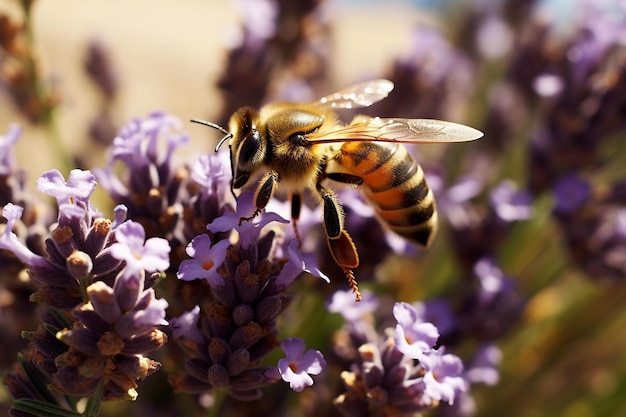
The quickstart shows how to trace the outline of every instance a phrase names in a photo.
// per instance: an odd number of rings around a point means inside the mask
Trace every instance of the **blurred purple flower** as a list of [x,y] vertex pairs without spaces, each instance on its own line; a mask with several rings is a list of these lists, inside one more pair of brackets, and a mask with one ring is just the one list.
[[467,366],[464,372],[464,378],[471,384],[475,384],[480,383],[488,385],[495,385],[499,382],[500,376],[497,366],[499,365],[502,359],[502,352],[498,347],[492,344],[485,344],[479,348],[478,352],[474,356]]
[[[179,119],[163,112],[153,112],[148,117],[141,119],[135,119],[123,127],[113,142],[112,152],[113,160],[120,160],[126,163],[129,167],[142,168],[153,163],[160,164],[170,159],[173,150],[189,141],[189,137],[185,134],[181,134],[182,124]],[[161,157],[158,153],[158,141],[161,137],[166,143],[166,152]]]
[[518,190],[514,182],[507,180],[503,180],[495,187],[490,191],[490,201],[495,212],[502,220],[510,222],[530,219],[533,210],[532,205],[532,200],[531,195],[527,192]]
[[226,168],[229,164],[229,155],[225,152],[214,153],[203,155],[196,159],[191,169],[191,178],[206,189],[215,192],[228,189],[230,181],[230,172],[226,172]]
[[18,238],[16,234],[12,232],[13,227],[16,221],[20,220],[23,212],[23,208],[12,203],[8,203],[3,207],[2,214],[7,221],[4,231],[0,236],[0,248],[11,252],[22,262],[26,265],[33,266],[43,266],[47,264],[47,262],[45,258],[34,253]]
[[415,302],[410,305],[415,309],[421,322],[429,322],[435,325],[441,336],[447,334],[453,331],[456,326],[456,320],[449,302],[442,299],[431,299],[420,302]]
[[8,128],[7,132],[3,135],[0,135],[0,175],[10,175],[15,169],[15,165],[16,165],[13,151],[14,147],[21,135],[22,129],[18,124],[12,123]]
[[[277,28],[279,9],[279,3],[275,0],[236,0],[234,3],[243,19],[243,28],[249,36],[248,42],[255,44],[263,44],[263,43],[274,36]],[[240,41],[243,42],[243,34]],[[233,44],[231,47],[237,46]]]
[[591,193],[591,185],[576,175],[567,175],[558,179],[554,185],[555,205],[556,212],[561,213],[571,213],[582,207],[589,200]]
[[197,304],[192,310],[184,313],[180,316],[176,318],[172,318],[170,321],[170,325],[174,338],[184,338],[200,344],[203,340],[203,337],[197,327],[200,313],[200,308]]
[[542,97],[547,99],[556,97],[562,92],[565,85],[563,77],[559,75],[555,74],[544,73],[536,77],[533,81],[532,87],[535,93]]
[[193,259],[183,260],[180,265],[177,274],[178,279],[188,281],[196,279],[205,279],[209,284],[213,288],[224,285],[224,280],[218,272],[218,268],[222,265],[226,256],[226,251],[230,243],[228,240],[222,240],[213,245],[209,236],[205,234],[196,236],[187,246],[186,253]]
[[484,57],[488,59],[497,59],[507,55],[511,50],[514,38],[511,27],[499,16],[494,13],[488,13],[479,26],[476,33],[476,43],[479,50]]
[[365,290],[361,293],[362,297],[360,302],[355,302],[353,290],[339,290],[332,295],[331,299],[327,305],[327,309],[331,312],[341,314],[347,322],[354,322],[358,321],[364,316],[375,311],[378,308],[379,300],[373,292]]
[[424,382],[426,386],[425,393],[434,400],[439,401],[444,401],[450,404],[454,403],[455,398],[459,392],[467,391],[468,385],[462,376],[463,368],[463,364],[461,360],[458,356],[451,354],[446,354],[445,349],[443,347],[432,351],[427,355],[427,359],[424,363],[426,370],[424,377]]
[[405,355],[411,358],[421,361],[425,358],[427,353],[431,351],[439,337],[439,333],[436,327],[432,323],[422,322],[416,309],[408,303],[399,302],[394,305],[393,314],[398,323],[395,329],[395,339],[398,349]]
[[299,338],[287,338],[282,342],[281,347],[287,357],[278,361],[278,368],[283,380],[290,383],[290,387],[295,391],[300,392],[307,386],[313,385],[313,380],[310,375],[317,375],[323,370],[326,364],[322,354],[316,350],[310,349],[305,352],[306,346],[303,340]]
[[511,285],[506,278],[503,272],[492,259],[484,258],[475,263],[474,271],[479,280],[481,292],[480,292],[482,301],[486,303],[490,301],[498,294],[506,290]]

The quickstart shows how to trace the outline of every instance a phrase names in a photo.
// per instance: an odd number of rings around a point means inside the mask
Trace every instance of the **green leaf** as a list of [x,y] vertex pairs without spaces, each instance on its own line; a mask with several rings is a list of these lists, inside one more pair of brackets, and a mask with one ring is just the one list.
[[24,398],[15,401],[12,408],[43,417],[81,417],[81,414],[73,411],[62,408],[56,404],[52,404],[42,401]]
[[22,354],[18,354],[18,361],[25,375],[35,391],[42,400],[46,403],[57,403],[55,396],[51,393],[47,387],[48,382],[44,378],[39,369],[38,369],[32,364],[26,360]]
[[83,415],[88,417],[95,416],[99,409],[101,402],[104,384],[104,378],[100,383],[97,389],[94,393],[89,399],[85,410]]

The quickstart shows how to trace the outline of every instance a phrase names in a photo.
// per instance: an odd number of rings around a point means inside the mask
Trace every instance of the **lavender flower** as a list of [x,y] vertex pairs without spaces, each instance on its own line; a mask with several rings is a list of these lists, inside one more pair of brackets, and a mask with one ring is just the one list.
[[379,304],[379,299],[370,291],[366,290],[362,292],[362,297],[359,303],[354,302],[354,293],[350,290],[341,290],[335,292],[332,296],[330,301],[327,306],[328,311],[341,314],[348,323],[356,322],[369,313],[373,313],[377,308]]
[[492,189],[490,193],[491,204],[495,212],[499,218],[506,222],[525,220],[529,219],[532,215],[532,201],[529,193],[517,190],[517,188],[513,182],[509,180],[505,180]]
[[317,264],[317,261],[313,253],[302,254],[299,250],[299,243],[296,239],[292,239],[289,244],[287,251],[289,258],[289,262],[285,265],[276,278],[276,285],[284,287],[289,287],[302,272],[306,272],[327,282],[331,280],[322,272]]
[[401,352],[408,357],[422,361],[426,358],[425,354],[429,353],[434,346],[439,337],[439,333],[436,327],[431,323],[420,321],[417,312],[414,307],[406,303],[396,303],[393,310],[394,316],[398,322],[395,331],[395,342]]
[[506,275],[492,258],[483,258],[474,265],[474,272],[479,284],[477,288],[466,293],[460,307],[456,312],[457,322],[457,327],[456,331],[465,336],[469,336],[483,340],[492,340],[503,335],[511,329],[512,325],[518,321],[520,317],[526,302],[524,298],[518,291],[514,280]]
[[[462,360],[453,354],[444,353],[444,347],[433,349],[438,337],[437,329],[430,323],[423,323],[419,320],[417,312],[409,303],[395,303],[393,313],[398,322],[395,332],[391,329],[386,329],[381,336],[374,331],[362,331],[363,327],[369,326],[362,321],[360,326],[350,325],[346,329],[349,338],[357,352],[349,371],[344,371],[341,375],[347,390],[335,399],[335,404],[344,416],[390,415],[414,415],[419,412],[437,407],[441,401],[453,404],[458,395],[467,391],[468,385],[464,378]],[[350,349],[336,352],[350,353]]]
[[145,229],[139,224],[129,220],[118,226],[115,231],[116,243],[112,244],[110,248],[112,256],[126,262],[126,270],[128,274],[133,274],[143,270],[150,272],[159,271],[165,271],[169,266],[169,257],[170,247],[166,240],[159,238],[155,238],[145,239]]
[[317,375],[325,368],[325,361],[323,356],[319,351],[310,349],[305,352],[306,346],[303,340],[299,338],[287,338],[282,342],[281,347],[287,357],[278,361],[278,368],[282,378],[285,382],[289,382],[290,386],[293,390],[298,392],[302,391],[304,387],[313,385],[313,380],[310,375]]
[[[288,251],[291,258],[286,262],[272,255],[276,231],[262,232],[271,223],[286,223],[278,214],[261,212],[256,219],[245,219],[252,211],[252,196],[245,193],[238,198],[237,211],[225,213],[207,226],[212,233],[235,230],[238,236],[238,243],[230,246],[227,239],[211,244],[208,235],[201,235],[193,240],[188,254],[195,259],[182,262],[178,272],[179,279],[209,278],[212,298],[201,308],[195,308],[174,320],[174,337],[185,350],[188,357],[185,372],[171,377],[170,382],[177,391],[204,392],[225,389],[231,397],[245,400],[259,399],[262,394],[261,387],[280,381],[279,367],[259,366],[260,360],[278,346],[276,320],[289,304],[288,288],[303,271],[309,270],[324,278],[309,255],[297,253],[297,243],[290,243]],[[316,372],[297,358],[297,353],[288,341],[285,348],[288,352],[287,367],[292,362],[301,371]],[[296,375],[289,374],[288,378],[297,389],[303,388]]]
[[19,139],[22,130],[18,124],[11,124],[8,129],[7,133],[3,135],[0,135],[0,176],[11,174],[15,169],[15,159],[13,153],[13,148]]
[[[73,170],[67,182],[57,170],[44,173],[38,182],[38,189],[57,198],[59,215],[56,227],[47,241],[47,257],[38,256],[29,251],[11,231],[11,225],[21,216],[21,209],[9,203],[3,211],[9,226],[0,240],[2,247],[15,253],[29,268],[31,277],[39,288],[33,298],[49,309],[57,309],[66,322],[55,320],[43,323],[41,328],[56,329],[56,337],[62,344],[46,343],[34,333],[30,364],[21,365],[42,369],[38,377],[33,374],[27,377],[19,370],[9,378],[9,386],[19,404],[31,396],[11,384],[41,384],[36,378],[47,381],[53,391],[76,397],[90,397],[94,404],[104,400],[136,399],[137,380],[143,379],[158,369],[161,365],[143,355],[166,343],[166,335],[156,328],[167,324],[165,317],[166,301],[155,297],[154,291],[146,279],[146,272],[163,271],[169,267],[169,246],[163,238],[152,238],[145,241],[145,232],[139,224],[127,221],[112,228],[112,222],[101,217],[99,212],[92,207],[89,200],[96,181],[89,171]],[[51,398],[41,407],[53,410],[64,408],[63,404]]]
[[467,384],[465,380],[462,376],[463,364],[458,356],[450,354],[446,354],[444,348],[440,348],[430,352],[427,356],[427,360],[422,362],[427,370],[424,376],[425,394],[435,401],[444,401],[450,404],[454,403],[455,398],[459,393],[467,390]]
[[502,359],[502,353],[499,348],[491,344],[485,344],[479,348],[475,355],[466,367],[464,374],[465,379],[472,384],[482,383],[488,385],[494,385],[498,383],[500,379],[500,375],[497,367],[500,363]]
[[557,213],[565,214],[574,212],[580,208],[582,208],[591,196],[591,185],[576,175],[569,175],[558,179],[554,185],[554,193],[556,201],[555,205],[555,209]]
[[3,207],[2,214],[7,221],[4,232],[0,236],[0,249],[2,249],[13,252],[13,254],[25,264],[30,265],[35,265],[44,266],[46,263],[45,259],[29,250],[18,238],[12,231],[14,223],[21,218],[24,209],[11,203],[8,203]]
[[[213,233],[235,230],[240,238],[239,247],[244,251],[253,251],[248,257],[253,260],[257,255],[254,253],[257,247],[256,243],[264,226],[272,222],[288,223],[288,221],[277,214],[272,212],[262,214],[253,219],[246,221],[242,221],[255,211],[254,199],[254,194],[249,192],[244,192],[238,197],[237,204],[237,210],[233,212],[227,212],[207,225],[207,229]],[[253,263],[252,268],[257,264]]]
[[224,284],[224,280],[217,271],[224,261],[226,256],[226,251],[229,245],[228,239],[220,241],[213,246],[208,235],[204,234],[194,238],[187,247],[186,252],[192,259],[181,262],[177,276],[181,280],[191,280],[199,278],[206,279],[210,286],[214,288]]

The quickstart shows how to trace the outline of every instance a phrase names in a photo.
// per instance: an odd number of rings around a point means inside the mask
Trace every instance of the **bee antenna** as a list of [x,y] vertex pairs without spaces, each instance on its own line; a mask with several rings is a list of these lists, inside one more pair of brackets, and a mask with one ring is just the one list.
[[220,149],[224,142],[225,142],[233,137],[233,134],[229,132],[224,128],[214,123],[202,120],[196,119],[192,119],[189,121],[196,123],[208,126],[216,129],[225,134],[225,136],[220,140],[216,146],[215,150],[216,152]]

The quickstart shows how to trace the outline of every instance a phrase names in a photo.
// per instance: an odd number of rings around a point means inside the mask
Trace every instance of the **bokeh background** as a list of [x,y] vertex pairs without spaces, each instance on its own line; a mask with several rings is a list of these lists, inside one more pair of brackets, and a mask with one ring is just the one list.
[[[37,65],[37,83],[53,109],[50,114],[16,100],[15,68],[8,50],[3,49],[0,61],[3,89],[0,93],[0,134],[16,121],[24,130],[15,152],[31,190],[41,172],[55,167],[67,174],[72,167],[93,168],[106,164],[107,147],[120,127],[133,118],[161,109],[182,119],[201,118],[224,124],[228,115],[241,104],[257,105],[280,98],[311,100],[365,79],[388,78],[397,84],[390,98],[365,111],[382,116],[435,117],[471,125],[487,133],[480,142],[414,150],[442,204],[441,234],[431,250],[390,255],[374,265],[365,265],[359,274],[364,287],[374,288],[394,300],[411,301],[438,298],[454,299],[462,312],[463,291],[476,260],[488,255],[515,284],[518,298],[504,301],[484,319],[493,319],[469,345],[488,339],[502,350],[499,383],[472,388],[476,416],[626,416],[626,169],[625,137],[626,133],[626,2],[617,0],[460,0],[399,2],[342,0],[302,2],[311,9],[305,13],[270,0],[155,0],[111,1],[37,0],[32,2],[30,50]],[[156,413],[154,405],[164,401],[196,401],[193,397],[174,398],[163,376],[146,385],[135,404],[104,404],[101,415]],[[175,155],[181,161],[212,151],[220,135],[199,125],[187,124],[193,143]],[[336,315],[316,311],[308,344],[323,350],[341,321]],[[322,309],[326,294],[305,291],[291,309]],[[20,1],[0,0],[0,14],[13,23],[25,21]],[[305,394],[288,402],[275,415],[306,415],[306,402],[316,397]],[[524,203],[510,200],[498,206],[493,191],[506,179]],[[20,348],[18,331],[5,323],[1,336],[13,358]],[[383,237],[379,229],[363,231],[363,251]],[[293,314],[285,326],[292,331],[312,323]],[[0,307],[0,320],[10,308],[11,298],[5,290]],[[240,407],[239,415],[256,415],[254,404]],[[12,401],[0,387],[0,411]],[[2,373],[11,368],[3,352]],[[104,212],[109,202],[104,194],[99,205]],[[531,211],[507,216],[507,209]]]

